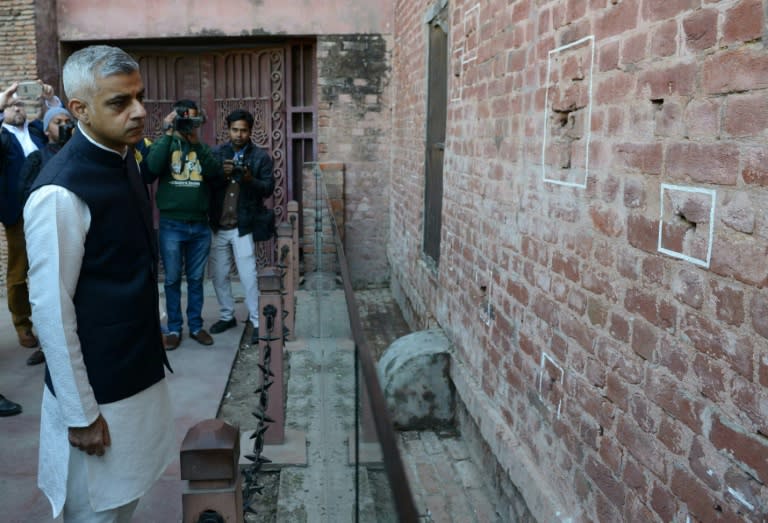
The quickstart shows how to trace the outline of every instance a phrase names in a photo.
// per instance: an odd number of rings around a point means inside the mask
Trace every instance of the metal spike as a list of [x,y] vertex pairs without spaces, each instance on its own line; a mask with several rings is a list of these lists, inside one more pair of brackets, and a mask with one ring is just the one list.
[[257,364],[258,368],[262,371],[263,374],[267,374],[268,376],[273,377],[275,376],[270,369],[261,364]]
[[258,387],[254,392],[254,394],[261,394],[261,393],[266,391],[273,385],[274,381],[270,381]]

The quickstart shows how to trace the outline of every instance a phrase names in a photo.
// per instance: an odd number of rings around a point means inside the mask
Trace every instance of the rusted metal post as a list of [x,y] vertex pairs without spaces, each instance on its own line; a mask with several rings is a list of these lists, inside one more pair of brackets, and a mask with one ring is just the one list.
[[197,523],[201,521],[223,521],[235,523],[243,523],[242,483],[238,465],[240,438],[239,429],[219,419],[209,419],[200,422],[189,429],[182,443],[180,455],[180,475],[182,480],[187,480],[187,487],[182,495],[183,523]]
[[286,222],[282,222],[277,228],[278,263],[282,266],[280,268],[283,272],[283,283],[282,287],[283,299],[283,320],[284,324],[287,329],[287,340],[295,340],[295,292],[292,249],[292,239],[293,231],[291,225]]
[[292,257],[291,264],[293,288],[294,291],[298,289],[299,283],[299,205],[297,201],[293,200],[287,203],[287,217],[292,229],[292,244],[291,253]]
[[280,271],[273,267],[266,267],[259,273],[258,284],[260,292],[259,345],[263,377],[262,386],[267,381],[271,382],[268,404],[266,410],[267,419],[271,419],[269,428],[264,434],[264,443],[270,445],[284,443],[285,435],[285,397],[283,344],[283,327],[281,278]]

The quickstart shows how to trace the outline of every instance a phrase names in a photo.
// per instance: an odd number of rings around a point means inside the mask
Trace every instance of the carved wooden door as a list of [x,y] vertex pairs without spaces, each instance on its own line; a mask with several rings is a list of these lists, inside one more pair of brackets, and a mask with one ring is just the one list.
[[[160,136],[163,118],[172,111],[173,102],[180,99],[189,99],[198,103],[208,119],[199,130],[202,141],[213,147],[228,140],[225,118],[232,110],[242,108],[251,112],[255,119],[252,136],[255,143],[269,151],[273,159],[276,189],[267,206],[274,208],[278,224],[285,215],[287,189],[286,142],[285,74],[286,46],[243,50],[206,50],[202,52],[183,51],[172,52],[128,50],[139,62],[145,86],[145,104],[148,114],[145,125],[145,134],[153,138]],[[270,242],[259,245],[257,256],[260,265],[274,262],[273,246]]]

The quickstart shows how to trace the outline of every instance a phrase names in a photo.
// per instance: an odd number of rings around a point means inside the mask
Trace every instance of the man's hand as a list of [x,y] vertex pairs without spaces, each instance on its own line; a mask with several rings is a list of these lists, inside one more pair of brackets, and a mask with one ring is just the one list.
[[12,102],[13,95],[16,91],[18,87],[18,82],[14,82],[5,90],[0,93],[0,110],[4,109]]
[[175,110],[170,113],[163,119],[163,123],[162,127],[165,131],[169,135],[173,134],[174,121],[175,121],[177,114]]
[[49,102],[53,101],[54,97],[54,90],[52,86],[48,84],[45,84],[40,80],[37,81],[42,85],[42,96],[43,100]]
[[70,444],[74,447],[91,455],[103,456],[107,447],[111,445],[111,439],[108,426],[106,420],[100,415],[90,426],[81,428],[71,427],[68,430],[68,437]]
[[230,159],[222,161],[222,166],[223,172],[226,178],[231,177],[234,168],[234,164],[233,160]]

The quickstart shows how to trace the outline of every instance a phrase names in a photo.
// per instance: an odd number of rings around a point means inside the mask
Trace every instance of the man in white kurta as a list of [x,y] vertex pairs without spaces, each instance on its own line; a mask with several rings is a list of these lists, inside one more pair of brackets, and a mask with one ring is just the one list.
[[[76,294],[86,251],[86,241],[92,225],[90,207],[73,192],[62,186],[51,184],[34,188],[24,209],[26,238],[30,264],[29,274],[32,309],[55,394],[45,385],[42,401],[38,484],[51,502],[54,518],[63,512],[65,522],[128,522],[139,498],[146,493],[174,456],[175,435],[167,385],[164,378],[128,397],[99,404],[89,378],[76,316]],[[143,87],[137,68],[131,73],[118,72],[104,78],[95,73],[95,93],[81,94],[75,87],[68,93],[70,110],[79,120],[77,133],[104,155],[120,163],[135,161],[130,146],[141,134],[135,129],[143,123]],[[98,47],[97,53],[115,54],[115,48]],[[121,242],[120,231],[116,231],[115,242]],[[64,82],[67,91],[67,69],[65,65]],[[109,296],[104,296],[104,304],[110,304]],[[119,100],[120,106],[115,108],[114,100]],[[128,172],[138,174],[138,167]],[[78,101],[78,94],[87,101]],[[111,340],[105,339],[106,348]]]

